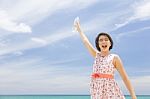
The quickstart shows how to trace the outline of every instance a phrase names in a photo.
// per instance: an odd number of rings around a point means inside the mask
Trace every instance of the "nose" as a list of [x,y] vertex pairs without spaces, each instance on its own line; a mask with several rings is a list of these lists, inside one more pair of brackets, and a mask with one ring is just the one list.
[[105,39],[104,41],[103,39],[102,44],[106,43]]

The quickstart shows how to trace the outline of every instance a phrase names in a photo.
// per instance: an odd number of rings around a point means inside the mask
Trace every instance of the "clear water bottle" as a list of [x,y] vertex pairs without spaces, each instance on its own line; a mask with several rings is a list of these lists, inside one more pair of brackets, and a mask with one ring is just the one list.
[[74,20],[74,24],[72,32],[77,32],[76,24],[80,21],[79,18],[80,17],[76,17]]

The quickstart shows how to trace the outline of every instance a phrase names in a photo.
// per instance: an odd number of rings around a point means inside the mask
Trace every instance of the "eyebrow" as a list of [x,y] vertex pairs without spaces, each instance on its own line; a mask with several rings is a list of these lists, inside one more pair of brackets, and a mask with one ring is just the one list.
[[104,39],[108,39],[109,41],[109,38],[107,37],[105,38],[98,39],[100,40]]

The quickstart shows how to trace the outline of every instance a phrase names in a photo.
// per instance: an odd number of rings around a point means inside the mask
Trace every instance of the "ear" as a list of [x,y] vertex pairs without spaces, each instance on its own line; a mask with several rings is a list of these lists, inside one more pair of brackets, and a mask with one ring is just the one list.
[[112,45],[111,41],[110,43],[110,47]]

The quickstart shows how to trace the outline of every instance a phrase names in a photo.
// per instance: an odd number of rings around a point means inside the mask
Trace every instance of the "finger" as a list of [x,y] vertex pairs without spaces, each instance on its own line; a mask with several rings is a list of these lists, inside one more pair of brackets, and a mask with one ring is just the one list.
[[80,26],[80,22],[78,21],[77,20],[77,25]]

